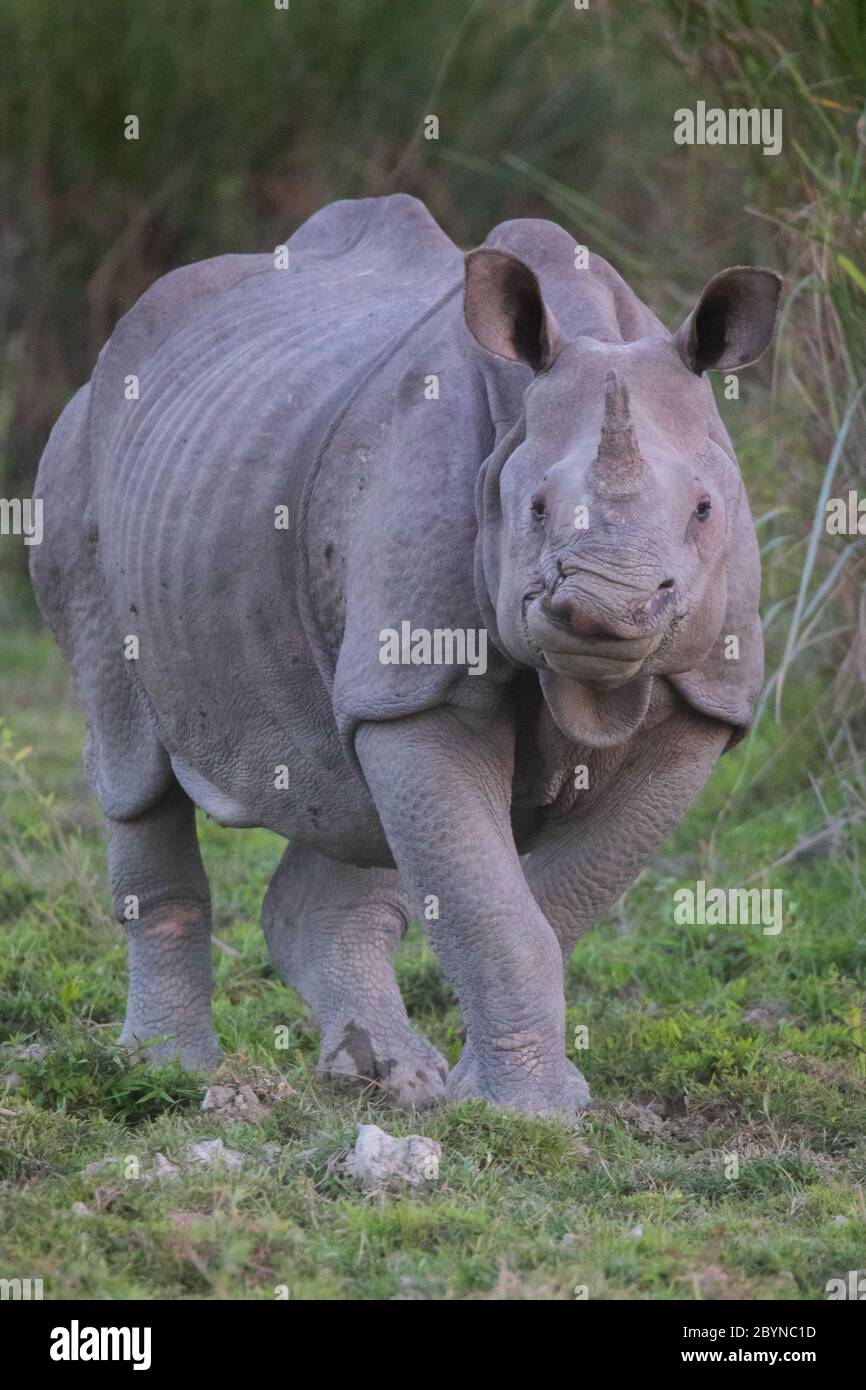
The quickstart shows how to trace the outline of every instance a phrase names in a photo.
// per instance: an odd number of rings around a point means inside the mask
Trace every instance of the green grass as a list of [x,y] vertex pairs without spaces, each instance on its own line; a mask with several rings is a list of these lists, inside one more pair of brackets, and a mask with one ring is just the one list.
[[[693,1299],[722,1297],[822,1299],[828,1278],[862,1266],[866,1224],[866,1078],[861,1021],[866,945],[857,861],[865,846],[858,819],[850,817],[834,858],[775,860],[847,807],[849,768],[823,776],[821,809],[803,774],[804,743],[768,722],[749,746],[724,759],[697,806],[623,902],[576,949],[567,980],[569,1037],[585,1025],[589,1046],[571,1053],[589,1078],[597,1107],[572,1125],[501,1114],[473,1101],[410,1120],[374,1098],[335,1090],[316,1077],[317,1034],[304,1005],[274,977],[258,924],[259,903],[282,846],[265,831],[226,832],[203,818],[200,832],[215,899],[215,1013],[229,1078],[252,1085],[270,1111],[263,1123],[225,1128],[199,1109],[202,1081],[172,1067],[152,1074],[114,1050],[124,1003],[125,954],[121,931],[108,919],[99,818],[79,771],[81,730],[58,656],[46,636],[21,623],[8,648],[0,695],[9,720],[0,767],[0,833],[10,854],[0,880],[0,1038],[20,1085],[0,1092],[0,1271],[44,1279],[47,1298],[274,1298],[280,1285],[294,1298],[572,1298]],[[397,1134],[423,1132],[443,1144],[440,1178],[412,1194],[367,1198],[341,1170],[340,1162],[364,1119]],[[678,927],[673,923],[673,890],[700,877],[728,884],[756,874],[785,893],[785,926],[775,938],[753,927]],[[400,949],[399,974],[413,1019],[454,1060],[460,1050],[460,1014],[417,926]],[[242,1169],[182,1167],[186,1145],[217,1134],[249,1160]],[[157,1152],[183,1168],[174,1182],[149,1178]],[[47,1044],[46,1056],[11,1063],[25,1042]],[[800,690],[804,725],[815,709]]]

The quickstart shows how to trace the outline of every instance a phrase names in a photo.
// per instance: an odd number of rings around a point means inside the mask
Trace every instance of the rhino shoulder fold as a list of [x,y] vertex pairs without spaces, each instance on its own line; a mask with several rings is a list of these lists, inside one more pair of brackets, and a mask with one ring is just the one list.
[[317,211],[296,230],[287,242],[290,252],[321,259],[339,258],[352,254],[366,256],[372,261],[388,260],[413,264],[424,259],[424,251],[445,256],[458,264],[459,251],[419,199],[406,194],[398,193],[389,196],[336,201]]

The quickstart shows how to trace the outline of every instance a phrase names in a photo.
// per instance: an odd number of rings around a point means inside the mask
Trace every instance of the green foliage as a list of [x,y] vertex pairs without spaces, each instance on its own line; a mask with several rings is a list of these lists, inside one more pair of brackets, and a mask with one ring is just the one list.
[[200,1080],[174,1064],[153,1069],[143,1061],[131,1064],[125,1050],[78,1037],[67,1040],[54,1039],[42,1057],[14,1057],[9,1063],[9,1071],[21,1079],[20,1096],[40,1108],[82,1116],[98,1114],[130,1124],[143,1122],[161,1113],[199,1103],[204,1093]]

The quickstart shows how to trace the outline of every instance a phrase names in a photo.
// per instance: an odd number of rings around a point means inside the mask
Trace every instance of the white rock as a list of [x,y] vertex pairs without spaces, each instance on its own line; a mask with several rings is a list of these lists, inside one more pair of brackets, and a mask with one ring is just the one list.
[[227,1148],[221,1138],[194,1142],[187,1146],[186,1155],[188,1162],[206,1165],[211,1165],[221,1162],[230,1168],[237,1169],[243,1166],[247,1160],[245,1155],[236,1150]]
[[389,1135],[376,1125],[360,1124],[354,1150],[345,1160],[345,1168],[366,1190],[380,1189],[388,1186],[405,1184],[416,1185],[438,1178],[442,1149],[438,1142],[417,1134],[399,1140]]

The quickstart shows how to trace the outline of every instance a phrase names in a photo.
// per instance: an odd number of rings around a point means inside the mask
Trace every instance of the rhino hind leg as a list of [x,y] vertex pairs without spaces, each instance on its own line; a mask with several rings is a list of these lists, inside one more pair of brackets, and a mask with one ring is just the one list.
[[447,1063],[430,1043],[416,1034],[407,1016],[393,970],[393,955],[408,922],[408,907],[394,870],[357,868],[331,859],[315,850],[288,848],[271,882],[263,906],[263,928],[273,963],[284,981],[297,990],[311,1007],[321,1027],[320,1069],[330,1077],[363,1085],[376,1082],[400,1107],[422,1109],[444,1098]]
[[115,913],[127,928],[129,957],[129,986],[126,1018],[120,1041],[155,1065],[177,1059],[190,1070],[206,1070],[219,1065],[220,1051],[211,1021],[212,980],[209,888],[198,847],[194,805],[176,783],[159,803],[131,821],[108,820],[108,859]]
[[129,953],[129,993],[122,1041],[134,1047],[159,1039],[143,1053],[154,1063],[178,1056],[190,1068],[206,1068],[219,1062],[219,1050],[211,1023],[211,976],[208,887],[198,849],[192,804],[173,778],[170,761],[123,650],[124,627],[118,627],[106,590],[99,558],[99,529],[90,502],[88,435],[89,387],[83,388],[69,403],[53,430],[40,464],[34,492],[44,499],[45,530],[42,544],[31,549],[31,573],[40,608],[72,669],[87,721],[85,764],[90,785],[106,817],[109,866],[116,914],[127,930]]

